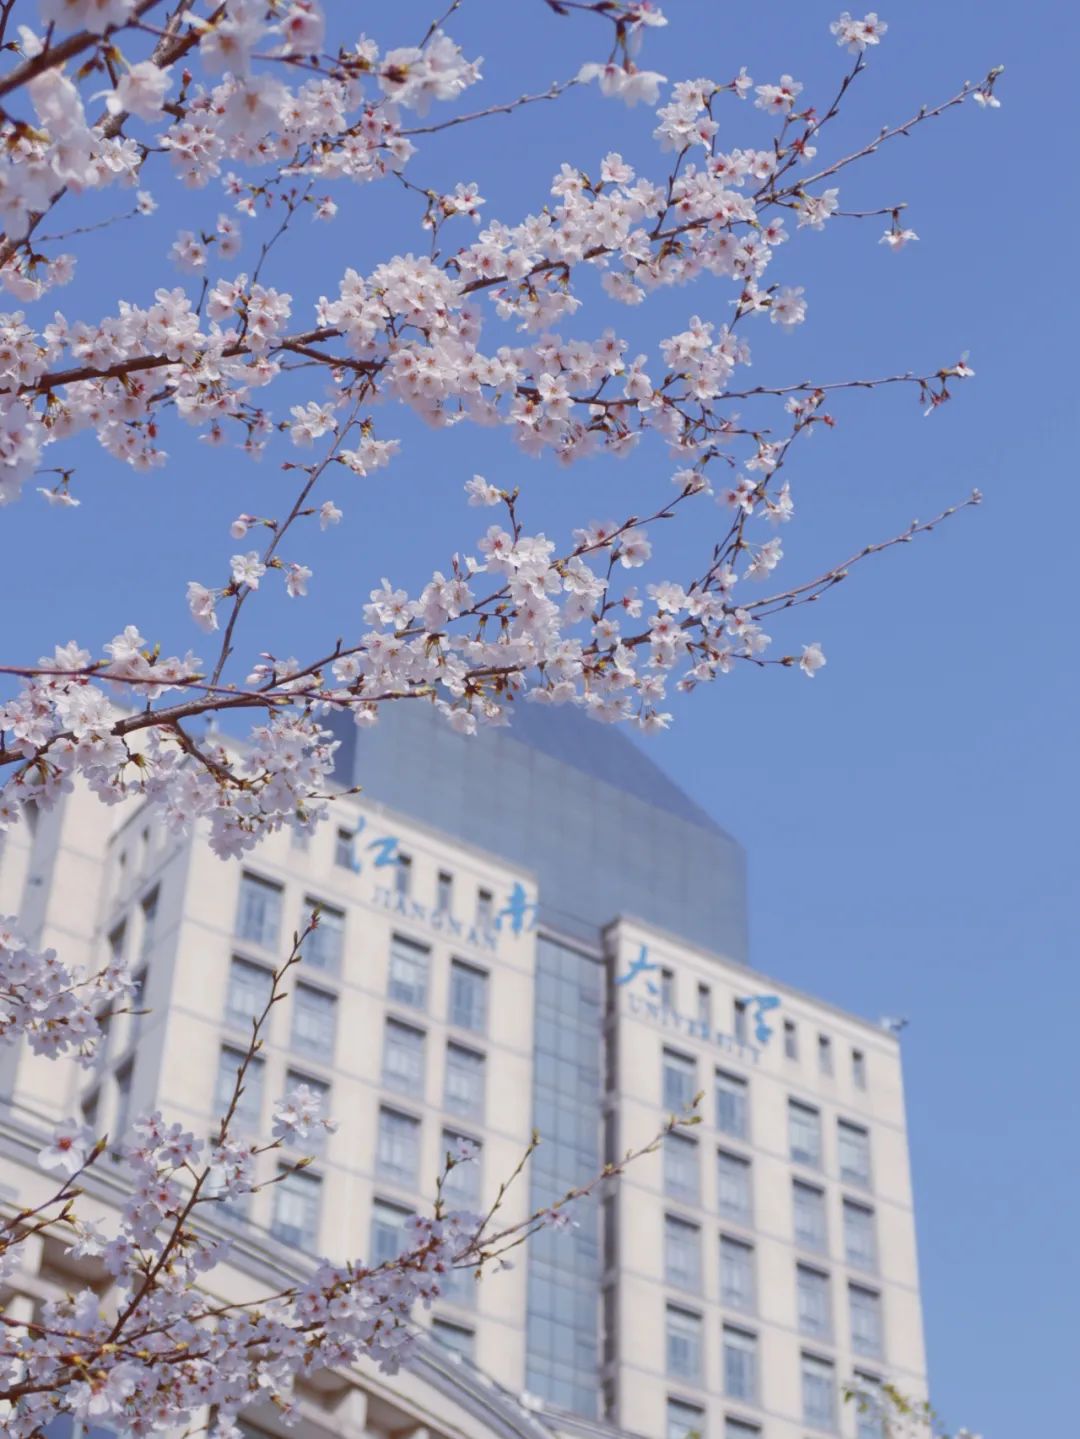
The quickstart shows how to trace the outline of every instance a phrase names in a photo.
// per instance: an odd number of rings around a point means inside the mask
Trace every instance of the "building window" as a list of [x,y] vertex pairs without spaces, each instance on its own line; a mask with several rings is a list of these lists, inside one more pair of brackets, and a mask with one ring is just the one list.
[[803,1414],[804,1422],[814,1427],[831,1430],[835,1428],[836,1416],[834,1366],[828,1361],[806,1353],[801,1356],[801,1379]]
[[233,956],[230,966],[228,990],[226,1000],[226,1020],[238,1028],[251,1029],[254,1023],[263,1012],[269,1002],[273,986],[273,973],[264,967]]
[[754,1334],[732,1326],[723,1325],[723,1376],[724,1392],[727,1397],[752,1404],[757,1402],[758,1383],[757,1368],[757,1339]]
[[442,1164],[445,1165],[447,1153],[453,1157],[463,1141],[476,1151],[474,1158],[465,1162],[455,1162],[446,1174],[443,1186],[443,1194],[453,1207],[474,1210],[479,1208],[482,1189],[482,1146],[478,1140],[451,1130],[444,1130],[442,1134]]
[[726,1235],[720,1239],[721,1301],[723,1306],[744,1312],[752,1312],[755,1305],[754,1260],[754,1246]]
[[327,1063],[331,1062],[335,1040],[336,1016],[336,999],[334,995],[305,984],[298,984],[294,993],[291,1043],[295,1050],[311,1054],[318,1057]]
[[832,1333],[829,1292],[829,1278],[827,1274],[799,1263],[796,1268],[799,1330],[804,1335],[814,1338],[828,1338]]
[[437,876],[436,897],[436,911],[441,914],[450,914],[452,910],[453,894],[453,878],[450,873],[440,870]]
[[704,1439],[705,1431],[705,1410],[699,1406],[668,1398],[666,1408],[666,1439]]
[[882,1353],[882,1328],[881,1299],[879,1293],[851,1283],[849,1290],[852,1350],[860,1356],[877,1357]]
[[853,1048],[851,1052],[852,1074],[853,1085],[857,1088],[864,1091],[867,1087],[867,1073],[865,1052]]
[[416,1100],[422,1100],[424,1091],[425,1055],[425,1032],[388,1017],[385,1025],[382,1076],[384,1086],[408,1093]]
[[663,967],[660,972],[661,1004],[665,1009],[674,1010],[676,997],[675,992],[675,975],[669,968]]
[[442,1298],[447,1302],[461,1308],[474,1308],[476,1303],[477,1283],[475,1267],[464,1265],[456,1267],[452,1266],[440,1277],[439,1282]]
[[856,1439],[887,1439],[884,1407],[882,1397],[882,1380],[877,1376],[856,1371],[855,1378]]
[[870,1155],[868,1130],[840,1119],[838,1124],[839,1158],[840,1175],[842,1182],[864,1188],[870,1188]]
[[783,1028],[784,1034],[784,1051],[786,1058],[797,1062],[798,1056],[798,1035],[795,1021],[785,1020]]
[[141,901],[142,921],[142,930],[140,946],[140,959],[146,959],[151,953],[156,937],[159,892],[157,887]]
[[129,1030],[125,1048],[135,1046],[138,1042],[143,1020],[146,1016],[146,990],[148,974],[147,966],[143,966],[133,977],[133,988],[129,1001],[131,1008]]
[[280,886],[249,873],[243,873],[241,880],[237,932],[240,937],[270,950],[277,946],[280,928],[282,905],[282,891]]
[[354,856],[354,833],[347,828],[338,828],[336,832],[334,860],[335,865],[354,872],[358,868]]
[[760,1439],[761,1433],[760,1426],[749,1422],[725,1416],[724,1439]]
[[451,964],[450,1003],[450,1022],[456,1026],[477,1033],[486,1033],[488,990],[488,976],[486,972],[455,958]]
[[819,1072],[825,1076],[833,1076],[833,1053],[831,1039],[822,1033],[818,1035],[818,1052]]
[[109,957],[112,964],[122,964],[126,945],[126,924],[122,922],[112,930],[108,937]]
[[318,903],[320,907],[318,924],[303,943],[303,961],[310,966],[335,975],[340,972],[344,943],[345,914],[341,911],[308,896],[306,904],[310,912]]
[[410,1210],[376,1199],[373,1208],[371,1248],[372,1252],[370,1263],[374,1267],[393,1260],[401,1253],[405,1243],[404,1225],[410,1216]]
[[[260,1138],[265,1064],[261,1057],[254,1056],[249,1060],[244,1076],[243,1087],[234,1112],[234,1121],[240,1125],[244,1133]],[[215,1120],[223,1119],[232,1102],[237,1075],[245,1057],[245,1051],[225,1045],[220,1053],[215,1095]]]
[[789,1100],[789,1133],[790,1155],[793,1161],[810,1167],[819,1168],[821,1164],[821,1122],[818,1110],[794,1100]]
[[274,1185],[274,1199],[271,1232],[274,1237],[290,1247],[311,1251],[316,1248],[318,1237],[321,1184],[320,1178],[307,1171],[282,1171],[280,1180]]
[[309,829],[298,823],[290,825],[290,844],[292,849],[305,853],[309,851],[311,834]]
[[846,1262],[853,1267],[869,1271],[877,1267],[874,1211],[870,1208],[845,1198],[843,1204],[844,1241]]
[[672,1114],[683,1114],[691,1107],[696,1090],[696,1065],[694,1060],[666,1047],[663,1052],[663,1106]]
[[702,1363],[702,1319],[700,1315],[669,1303],[666,1307],[666,1367],[668,1376],[700,1383]]
[[712,1026],[712,998],[710,989],[707,985],[699,983],[697,987],[697,1019],[700,1026],[711,1034]]
[[[286,1073],[286,1091],[290,1092],[302,1086],[310,1090],[321,1102],[320,1113],[323,1118],[329,1117],[330,1101],[330,1085],[325,1081],[289,1067]],[[323,1153],[326,1144],[327,1132],[321,1125],[310,1128],[308,1137],[297,1146],[307,1153]]]
[[412,886],[412,857],[399,851],[397,855],[394,882],[395,891],[399,896],[406,897],[410,895]]
[[663,1151],[664,1192],[669,1197],[693,1203],[699,1200],[699,1183],[698,1148],[696,1141],[684,1135],[674,1132],[670,1132],[664,1135]]
[[404,1187],[415,1188],[418,1176],[419,1156],[420,1121],[413,1117],[388,1108],[380,1108],[377,1147],[377,1169],[379,1174],[398,1183]]
[[447,1043],[444,1100],[444,1107],[451,1112],[478,1119],[483,1117],[485,1102],[485,1055],[453,1043]]
[[431,1332],[434,1339],[446,1348],[464,1356],[471,1361],[474,1357],[475,1343],[475,1334],[472,1329],[437,1317],[432,1320]]
[[118,1145],[124,1142],[130,1117],[132,1083],[133,1079],[133,1061],[129,1060],[115,1072],[116,1098],[115,1119],[113,1129],[114,1144]]
[[748,1096],[748,1085],[746,1079],[718,1070],[716,1074],[716,1124],[720,1131],[734,1138],[747,1140],[749,1131]]
[[734,1034],[736,1040],[742,1045],[748,1042],[748,1007],[746,1001],[742,999],[736,999],[733,1006]]
[[665,1249],[665,1276],[668,1283],[687,1290],[698,1290],[700,1286],[700,1231],[697,1225],[672,1215],[666,1215],[664,1223]]
[[493,892],[481,887],[477,892],[476,915],[476,926],[481,929],[486,929],[491,926],[493,919]]
[[426,947],[395,934],[392,939],[389,972],[388,994],[391,999],[424,1011],[427,1006],[429,952]]
[[718,1208],[721,1214],[749,1227],[752,1221],[751,1164],[748,1159],[723,1151],[718,1151]]
[[800,1247],[824,1253],[827,1248],[826,1213],[824,1190],[795,1179],[793,1186],[794,1231],[796,1244]]

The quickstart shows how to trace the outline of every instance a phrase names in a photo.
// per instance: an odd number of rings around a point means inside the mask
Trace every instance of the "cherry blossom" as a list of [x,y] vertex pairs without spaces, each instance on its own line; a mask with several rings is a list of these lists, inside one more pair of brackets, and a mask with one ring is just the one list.
[[[204,11],[147,0],[42,0],[7,37],[0,192],[0,281],[12,307],[0,315],[0,506],[36,491],[54,511],[95,505],[101,470],[174,473],[170,450],[181,427],[235,454],[228,544],[219,520],[176,608],[210,645],[209,658],[167,652],[136,613],[104,644],[73,637],[34,662],[14,654],[0,711],[0,827],[55,805],[78,782],[107,805],[137,795],[175,832],[204,824],[216,855],[235,859],[284,826],[309,830],[332,812],[333,714],[370,726],[403,698],[426,700],[460,734],[512,722],[516,704],[574,705],[598,723],[629,723],[648,735],[672,723],[668,697],[769,665],[815,677],[826,664],[824,644],[786,638],[788,614],[827,595],[868,557],[928,532],[979,494],[807,575],[789,574],[802,451],[877,387],[910,389],[926,413],[939,413],[973,371],[966,358],[867,376],[772,381],[751,364],[820,311],[799,259],[852,217],[889,216],[881,242],[896,251],[918,238],[892,196],[865,213],[843,208],[849,169],[970,100],[992,111],[1001,70],[877,129],[854,149],[836,144],[831,119],[874,61],[888,27],[875,13],[835,20],[839,97],[810,95],[791,73],[756,85],[746,70],[669,79],[641,58],[667,17],[649,0],[584,0],[570,8],[593,26],[558,83],[530,96],[448,35],[453,9],[424,35],[361,35],[317,0],[230,0]],[[413,1308],[436,1297],[450,1267],[482,1268],[540,1225],[572,1223],[567,1204],[536,1213],[514,1230],[444,1207],[412,1220],[402,1258],[386,1266],[328,1262],[259,1313],[214,1311],[204,1280],[222,1256],[197,1223],[200,1210],[259,1188],[263,1154],[300,1145],[328,1122],[303,1086],[278,1102],[271,1137],[236,1135],[235,1099],[208,1144],[157,1114],[110,1138],[129,1183],[121,1221],[107,1234],[68,1208],[65,1188],[43,1218],[76,1253],[98,1253],[115,1280],[121,1309],[106,1319],[91,1291],[45,1307],[40,1328],[0,1346],[0,1398],[12,1439],[27,1439],[60,1413],[145,1434],[215,1404],[222,1439],[256,1387],[290,1413],[300,1334],[332,1366],[366,1355],[392,1372],[414,1343]],[[363,511],[344,490],[407,478],[411,431],[478,425],[512,445],[506,470],[448,475],[467,525],[413,584],[375,567],[330,635],[309,635],[299,657],[254,650],[249,615],[281,594],[299,601],[318,571],[320,545],[340,541]],[[132,980],[116,966],[85,974],[26,944],[16,921],[0,921],[0,1041],[90,1064],[105,1020],[130,1004]],[[466,138],[489,116],[559,102],[570,91],[598,115],[520,213],[493,214],[478,189]],[[84,232],[76,212],[107,189],[128,197],[111,224],[154,230],[155,197],[171,188],[182,197],[182,231],[157,238],[158,288],[65,312],[56,302],[77,261],[60,242]],[[543,528],[518,455],[568,466],[640,452],[656,476],[648,503]],[[315,289],[290,278],[277,240],[303,221],[355,224],[354,187],[363,187],[362,225],[396,204],[416,227],[416,243],[339,271],[310,246]],[[66,1181],[99,1158],[101,1143],[72,1122],[57,1129],[40,1162]],[[188,728],[222,709],[253,717],[240,743]],[[668,532],[681,523],[699,548],[685,574],[665,574]],[[266,456],[292,489],[279,505],[245,463]],[[638,141],[597,94],[649,112]],[[452,127],[459,140],[443,173],[427,136]],[[182,1358],[162,1338],[175,1324],[191,1336]],[[32,1384],[20,1346],[52,1379]],[[0,1240],[0,1262],[16,1262],[18,1243]],[[275,994],[303,945],[275,973]],[[446,1172],[473,1156],[455,1148]]]

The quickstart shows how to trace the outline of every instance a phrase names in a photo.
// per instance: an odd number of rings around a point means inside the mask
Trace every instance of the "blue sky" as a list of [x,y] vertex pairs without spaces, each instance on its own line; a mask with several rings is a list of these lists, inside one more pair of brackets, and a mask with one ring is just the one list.
[[[1074,1211],[1077,970],[1073,903],[1076,691],[1068,544],[1077,531],[1073,385],[1065,331],[1077,317],[1072,277],[1060,261],[1075,243],[1074,101],[1060,68],[1079,38],[1075,7],[1001,0],[907,0],[881,11],[891,29],[824,154],[847,147],[1004,62],[1003,109],[987,115],[968,105],[896,145],[841,183],[845,209],[905,201],[921,243],[894,257],[878,246],[879,222],[850,222],[783,248],[771,278],[808,287],[809,323],[792,337],[757,328],[754,381],[818,380],[935,367],[969,350],[977,375],[944,411],[924,421],[912,395],[896,391],[838,401],[836,431],[818,435],[791,470],[798,514],[785,533],[786,574],[804,576],[980,488],[987,500],[934,534],[861,568],[833,597],[777,629],[785,648],[820,639],[830,664],[812,683],[787,672],[741,673],[677,706],[678,722],[651,750],[749,849],[753,960],[763,969],[866,1015],[907,1014],[904,1049],[932,1388],[944,1418],[1001,1439],[1055,1432],[1075,1409],[1070,1381],[1080,1310]],[[175,457],[168,472],[139,477],[83,446],[78,511],[48,512],[33,494],[6,513],[7,658],[29,658],[71,636],[95,648],[131,619],[169,648],[200,647],[182,600],[187,579],[219,584],[232,546],[225,527],[240,509],[273,514],[286,491],[273,458],[257,469],[181,435],[165,438]],[[500,433],[419,433],[405,415],[381,410],[378,433],[408,440],[393,477],[330,486],[347,522],[299,551],[316,573],[306,606],[271,597],[251,610],[240,649],[306,653],[305,637],[356,627],[367,591],[385,574],[409,586],[479,532],[459,487],[477,469],[502,485],[525,483],[529,514],[552,535],[581,520],[625,513],[668,472],[659,451],[563,473],[521,458]],[[409,174],[418,183],[478,180],[489,214],[510,220],[538,206],[561,159],[592,167],[611,148],[656,170],[647,113],[573,94],[563,103],[428,141]],[[814,0],[762,0],[752,7],[670,0],[670,29],[650,35],[645,61],[670,76],[729,79],[744,62],[759,83],[789,70],[823,101],[845,61],[826,31],[837,7]],[[466,0],[451,33],[487,61],[483,104],[542,87],[603,53],[601,25],[558,20],[537,1]],[[424,247],[412,201],[395,189],[349,192],[333,229],[299,227],[275,253],[266,281],[297,292],[296,314],[352,263],[362,270],[397,249]],[[163,204],[155,219],[90,237],[77,284],[54,299],[73,319],[99,315],[120,292],[145,303],[156,285],[178,283],[161,261],[180,224],[209,224],[223,204],[214,189],[176,203],[147,175]],[[646,347],[696,313],[722,320],[731,293],[712,281],[613,319]],[[722,114],[730,144],[764,142],[763,117],[732,102]],[[685,574],[699,553],[694,532],[663,535],[667,573]],[[429,12],[413,0],[395,7],[391,44],[417,39]]]

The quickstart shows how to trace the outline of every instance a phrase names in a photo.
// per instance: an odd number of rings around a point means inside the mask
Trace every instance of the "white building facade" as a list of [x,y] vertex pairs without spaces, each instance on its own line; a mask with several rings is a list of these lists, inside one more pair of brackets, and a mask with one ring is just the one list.
[[[313,1163],[218,1218],[243,1259],[229,1281],[243,1288],[325,1255],[380,1260],[397,1251],[403,1218],[430,1205],[445,1153],[462,1137],[479,1146],[479,1161],[453,1169],[450,1203],[483,1210],[539,1129],[542,1144],[499,1212],[511,1224],[655,1136],[672,1114],[694,1115],[578,1211],[575,1231],[540,1233],[509,1271],[456,1278],[422,1324],[431,1330],[416,1372],[390,1382],[371,1373],[341,1377],[304,1399],[312,1435],[377,1433],[379,1405],[400,1406],[391,1432],[582,1431],[614,1427],[656,1439],[878,1438],[881,1424],[842,1402],[842,1386],[890,1381],[916,1399],[927,1392],[899,1050],[893,1035],[766,978],[746,964],[740,851],[621,737],[617,768],[598,774],[591,737],[570,726],[542,745],[503,736],[448,759],[439,746],[469,743],[419,726],[403,737],[408,753],[365,755],[343,743],[342,787],[367,763],[386,783],[337,799],[331,821],[309,837],[285,830],[241,861],[219,862],[200,836],[165,838],[140,803],[108,810],[83,791],[9,836],[0,859],[0,912],[20,914],[31,941],[91,967],[118,953],[140,978],[142,1015],[115,1018],[95,1071],[0,1052],[0,1202],[34,1191],[33,1138],[72,1114],[117,1139],[137,1114],[154,1108],[207,1136],[221,1113],[271,978],[316,904],[322,919],[272,1016],[238,1114],[241,1130],[267,1135],[273,1100],[299,1082],[321,1090],[339,1128],[318,1146]],[[15,1313],[66,1284],[61,1256],[38,1245],[38,1260],[2,1299]],[[647,883],[658,844],[678,871]],[[110,1161],[103,1161],[100,1203],[109,1208]],[[289,1153],[262,1156],[269,1177]],[[518,817],[510,839],[501,828],[508,806]],[[432,762],[454,782],[423,777]],[[553,835],[543,805],[563,815]]]

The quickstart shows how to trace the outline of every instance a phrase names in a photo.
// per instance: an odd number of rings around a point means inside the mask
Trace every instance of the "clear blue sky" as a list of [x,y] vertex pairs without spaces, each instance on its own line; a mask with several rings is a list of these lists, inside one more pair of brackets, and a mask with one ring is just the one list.
[[[1076,536],[1075,390],[1067,338],[1075,329],[1075,98],[1068,68],[1080,37],[1074,6],[994,0],[907,0],[881,9],[891,28],[826,154],[1006,63],[1001,110],[987,115],[965,105],[843,181],[845,209],[907,200],[920,243],[895,257],[878,246],[879,222],[852,223],[783,248],[770,277],[808,286],[810,322],[792,338],[758,326],[754,380],[830,379],[936,366],[969,351],[977,374],[946,411],[924,421],[911,395],[854,396],[835,405],[839,429],[817,437],[792,470],[798,516],[785,533],[786,573],[802,577],[980,487],[987,502],[938,533],[866,566],[831,598],[778,631],[788,643],[820,639],[830,663],[812,684],[790,673],[740,673],[682,705],[673,732],[650,743],[664,765],[746,844],[751,860],[752,957],[761,968],[861,1013],[909,1015],[904,1044],[932,1390],[945,1417],[999,1439],[1061,1433],[1075,1415],[1072,1375],[1080,1318],[1076,1231],[1077,1119],[1075,886],[1076,696],[1070,548]],[[242,509],[273,513],[285,492],[272,459],[257,469],[179,437],[169,472],[137,477],[86,447],[79,511],[48,513],[35,495],[6,513],[6,658],[28,657],[69,636],[96,647],[132,618],[172,649],[204,642],[186,621],[184,582],[220,583],[229,552],[227,521]],[[459,486],[474,470],[530,488],[529,513],[552,534],[581,519],[628,513],[668,466],[651,448],[626,464],[555,471],[520,458],[502,435],[467,430],[418,435],[409,418],[382,409],[379,433],[409,440],[394,476],[330,486],[347,522],[299,553],[316,571],[306,606],[268,599],[239,637],[247,655],[284,633],[278,653],[306,653],[305,634],[358,627],[365,594],[384,573],[408,585],[475,539],[478,514],[463,510]],[[647,113],[572,95],[565,103],[429,143],[409,173],[419,183],[478,180],[490,215],[510,220],[542,203],[548,178],[565,158],[593,168],[609,148],[653,165]],[[789,70],[823,101],[845,60],[826,31],[840,4],[786,0],[731,7],[712,0],[670,0],[671,28],[650,36],[645,60],[674,79],[705,74],[726,81],[744,62],[758,82]],[[537,0],[466,0],[452,33],[488,59],[485,103],[543,86],[602,54],[599,23],[559,21]],[[265,276],[307,302],[351,263],[363,270],[394,249],[424,247],[410,199],[392,189],[349,192],[335,228],[298,228]],[[212,189],[141,224],[92,238],[77,285],[55,299],[72,317],[93,318],[121,291],[145,303],[165,272],[159,263],[180,224],[212,224],[221,196]],[[646,347],[695,312],[721,320],[731,292],[712,281],[616,319]],[[762,117],[732,102],[722,113],[725,144],[765,137]],[[412,0],[395,7],[391,44],[417,39],[429,10]],[[694,533],[663,536],[672,576],[695,565]]]

